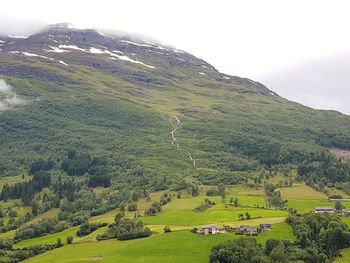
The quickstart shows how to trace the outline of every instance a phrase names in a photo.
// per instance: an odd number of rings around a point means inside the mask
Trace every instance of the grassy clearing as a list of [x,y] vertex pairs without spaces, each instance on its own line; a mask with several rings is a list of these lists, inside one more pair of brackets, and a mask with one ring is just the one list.
[[36,238],[21,241],[21,242],[14,244],[14,248],[22,248],[35,245],[48,245],[55,244],[58,238],[60,238],[63,244],[67,244],[66,241],[67,236],[71,236],[74,238],[73,242],[76,243],[91,241],[96,241],[96,239],[97,235],[102,233],[102,232],[106,231],[107,227],[100,228],[88,235],[83,237],[79,237],[75,234],[79,228],[80,227],[71,227],[59,233],[57,233],[51,234]]
[[[261,196],[235,195],[239,200],[241,206],[237,207],[224,204],[219,196],[210,196],[209,199],[217,203],[215,206],[202,212],[194,212],[193,210],[201,204],[206,196],[198,196],[193,198],[173,199],[171,202],[164,206],[162,212],[154,216],[142,216],[141,218],[147,225],[165,225],[186,227],[193,226],[198,226],[206,224],[217,224],[221,225],[226,224],[235,224],[239,219],[239,214],[248,212],[254,220],[262,218],[278,218],[277,221],[280,222],[288,215],[284,211],[269,209],[255,208],[254,205],[265,206],[265,199]],[[105,214],[91,218],[91,222],[101,222],[112,223],[118,210],[116,209]],[[152,204],[143,200],[141,200],[138,204],[138,212],[141,216],[146,209]],[[126,212],[127,217],[134,217],[134,212]],[[229,202],[230,196],[226,197],[226,202]],[[152,200],[157,200],[156,198],[152,198]]]
[[[298,212],[303,213],[314,211],[315,207],[323,206],[327,206],[334,207],[335,205],[335,203],[330,201],[314,200],[294,199],[289,199],[288,202],[288,207],[290,207],[296,209]],[[342,204],[345,208],[349,209],[350,207],[350,202],[342,202]]]
[[36,217],[30,221],[26,223],[27,225],[30,224],[36,223],[41,220],[44,219],[56,217],[58,215],[59,209],[57,208],[53,208],[42,214],[40,214]]
[[343,191],[334,187],[330,187],[332,188],[329,188],[329,192],[330,194],[328,195],[340,195],[344,198],[350,198],[350,195],[347,194]]
[[4,233],[1,233],[0,235],[0,239],[4,239],[4,240],[13,238],[15,236],[16,230],[10,230],[12,231],[8,231]]
[[28,181],[31,177],[27,175],[23,174],[23,178],[22,175],[12,176],[0,177],[0,190],[1,190],[4,184],[12,185],[16,183],[24,181]]
[[264,189],[261,187],[257,188],[254,188],[242,185],[237,185],[227,188],[227,190],[229,195],[245,195],[260,196],[264,196],[265,194]]
[[0,207],[5,208],[13,207],[22,205],[21,204],[21,201],[18,199],[12,199],[14,200],[0,201]]
[[[220,242],[241,237],[233,234],[223,234],[211,236],[205,236],[191,233],[188,231],[177,231],[167,234],[161,234],[155,235],[149,238],[125,241],[117,241],[89,242],[79,243],[71,245],[67,245],[62,248],[54,250],[30,259],[24,262],[35,262],[37,263],[55,261],[53,262],[94,262],[98,260],[105,262],[173,262],[208,262],[208,256],[212,246]],[[293,240],[293,235],[289,226],[284,223],[274,225],[271,231],[257,237],[258,242],[264,243],[268,238],[280,238]]]
[[[218,204],[202,212],[194,212],[193,209],[199,206],[205,197],[200,196],[195,198],[187,199],[176,199],[164,206],[162,212],[155,216],[143,216],[142,219],[145,223],[152,225],[159,225],[161,224],[177,226],[197,226],[207,224],[229,224],[239,220],[239,214],[248,212],[252,218],[262,218],[283,217],[287,216],[287,213],[283,211],[257,208],[251,207],[234,207],[229,205],[225,206],[220,200],[220,197],[208,197]],[[241,200],[248,203],[252,201],[251,197],[241,197]]]
[[348,249],[344,249],[341,251],[341,255],[343,256],[337,258],[334,262],[335,263],[346,263],[350,262],[350,248],[346,248]]
[[318,192],[312,188],[308,186],[303,183],[296,183],[291,187],[284,187],[279,189],[283,198],[290,199],[303,199],[310,200],[308,199],[323,200],[327,200],[327,196],[324,194],[320,192]]
[[343,150],[335,148],[331,148],[333,149],[330,149],[330,152],[336,157],[343,160],[344,161],[350,163],[350,151],[348,150]]
[[50,244],[55,244],[58,238],[61,238],[62,243],[66,243],[66,238],[67,236],[71,236],[76,237],[76,233],[79,228],[80,227],[71,227],[61,232],[47,235],[40,237],[21,241],[21,242],[14,244],[14,248],[21,248],[29,246],[37,245]]
[[329,206],[334,207],[334,203],[329,201],[314,200],[296,199],[289,199],[288,202],[288,207],[295,209],[300,213],[305,213],[309,212],[314,211],[315,207],[322,206]]
[[266,204],[265,197],[263,196],[245,195],[241,195],[238,194],[230,196],[226,197],[226,203],[228,203],[229,202],[231,197],[237,197],[241,206],[249,206],[253,207],[257,206],[261,207],[266,206]]
[[348,225],[350,228],[350,217],[342,217],[342,221]]

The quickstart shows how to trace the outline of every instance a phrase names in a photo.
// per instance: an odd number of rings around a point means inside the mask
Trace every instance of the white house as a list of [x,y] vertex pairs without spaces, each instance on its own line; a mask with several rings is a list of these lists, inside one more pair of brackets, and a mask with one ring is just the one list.
[[205,235],[212,234],[216,234],[220,233],[219,228],[218,230],[217,226],[203,226],[201,230],[199,231]]

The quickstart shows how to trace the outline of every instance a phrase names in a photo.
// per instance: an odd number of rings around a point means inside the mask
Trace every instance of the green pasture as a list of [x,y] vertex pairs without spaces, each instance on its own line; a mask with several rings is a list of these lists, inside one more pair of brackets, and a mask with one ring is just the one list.
[[[142,216],[142,220],[147,224],[152,225],[160,225],[160,224],[176,226],[197,226],[207,224],[228,224],[239,221],[239,214],[249,213],[252,219],[259,218],[287,217],[287,212],[273,209],[266,209],[251,207],[234,207],[230,205],[224,205],[221,201],[220,197],[209,197],[209,199],[218,203],[216,205],[202,212],[197,212],[193,210],[201,204],[205,197],[201,196],[196,198],[184,199],[175,199],[171,202],[163,207],[162,212],[154,216]],[[239,199],[242,204],[252,205],[254,203],[258,203],[263,204],[264,200],[263,197],[240,196]]]
[[[220,242],[241,237],[231,233],[208,236],[190,233],[189,231],[176,231],[171,233],[154,235],[148,238],[125,241],[118,241],[112,240],[96,242],[83,242],[65,246],[30,259],[24,262],[32,262],[36,263],[47,262],[94,262],[98,261],[105,262],[162,262],[179,262],[183,263],[190,262],[208,262],[208,257],[211,247]],[[268,238],[277,238],[293,240],[294,238],[290,227],[284,223],[273,225],[273,229],[269,232],[257,237],[258,242],[264,243]]]

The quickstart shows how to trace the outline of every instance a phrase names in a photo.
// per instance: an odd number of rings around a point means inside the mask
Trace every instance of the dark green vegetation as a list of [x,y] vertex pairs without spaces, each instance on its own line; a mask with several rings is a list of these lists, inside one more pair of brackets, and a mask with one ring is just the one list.
[[[53,27],[27,39],[7,39],[0,52],[0,75],[12,89],[10,93],[0,87],[0,100],[16,93],[24,102],[0,111],[0,177],[17,179],[1,185],[1,232],[19,243],[33,239],[69,232],[49,247],[31,248],[22,259],[62,245],[62,240],[74,246],[76,239],[96,235],[94,240],[115,239],[124,240],[151,236],[148,224],[159,225],[160,231],[174,235],[174,226],[197,227],[202,224],[243,220],[264,223],[265,218],[281,223],[288,212],[295,212],[294,202],[289,203],[281,194],[280,188],[291,187],[295,181],[304,181],[314,188],[325,193],[335,187],[350,193],[350,166],[334,157],[327,147],[349,148],[350,132],[350,117],[331,111],[318,111],[287,101],[257,82],[220,73],[207,63],[185,52],[150,44],[136,45],[119,38],[106,37],[93,30],[79,30]],[[232,197],[228,203],[226,185],[248,187],[248,192],[261,191],[263,195],[252,200],[245,196]],[[193,198],[195,204],[183,210],[184,204],[173,210],[166,209],[185,196]],[[91,222],[93,217],[104,216],[113,210],[114,222]],[[19,256],[10,253],[25,253],[14,249],[4,248],[4,255],[15,263]],[[313,248],[328,251],[325,244],[313,237],[308,237]],[[331,259],[342,246],[336,246],[332,252],[324,252],[324,257]],[[277,248],[300,247],[299,242],[293,245],[280,241]],[[328,223],[321,221],[321,225],[328,232]],[[155,198],[150,196],[158,191],[163,191]],[[44,218],[48,213],[53,213],[50,219]]]
[[266,241],[264,250],[254,239],[248,238],[243,238],[219,244],[212,248],[210,256],[210,262],[225,263],[249,263],[276,262],[281,263],[294,262],[317,263],[326,263],[331,261],[334,257],[338,256],[341,248],[349,247],[350,243],[350,236],[349,227],[345,224],[341,222],[339,216],[333,216],[313,214],[306,214],[302,216],[293,215],[287,218],[287,222],[292,226],[293,231],[297,238],[296,242],[291,242],[287,240],[270,239]]
[[134,219],[133,219],[126,218],[121,220],[113,225],[109,225],[109,229],[104,233],[102,234],[97,236],[97,240],[102,240],[115,238],[119,240],[125,240],[141,238],[145,237],[149,237],[151,235],[151,231],[147,226],[146,227],[142,221]]

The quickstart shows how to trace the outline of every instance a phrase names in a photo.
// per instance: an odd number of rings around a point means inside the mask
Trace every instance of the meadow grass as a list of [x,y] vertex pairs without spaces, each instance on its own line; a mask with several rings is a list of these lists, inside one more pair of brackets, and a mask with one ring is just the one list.
[[348,225],[350,228],[350,217],[342,217],[342,221]]
[[[147,224],[154,225],[166,224],[164,225],[185,226],[195,226],[207,224],[228,224],[239,221],[239,214],[248,212],[252,219],[257,218],[287,217],[287,212],[278,210],[249,207],[234,207],[230,205],[225,205],[220,201],[220,197],[208,197],[217,203],[216,205],[202,212],[196,212],[192,210],[199,206],[202,202],[204,198],[202,197],[195,197],[197,198],[185,199],[176,199],[163,207],[162,212],[154,216],[143,216],[141,219]],[[249,202],[252,202],[251,197],[247,197],[239,199]]]
[[[157,217],[163,214],[163,212],[167,215],[170,214],[175,216],[175,221],[178,217],[176,214],[180,213],[179,217],[185,217],[189,214],[193,214],[195,218],[199,217],[203,217],[209,210],[203,212],[193,212],[192,210],[201,205],[205,198],[208,198],[218,204],[209,211],[215,212],[217,209],[222,210],[229,210],[233,208],[228,204],[230,200],[231,196],[237,197],[239,200],[241,206],[233,210],[245,212],[250,212],[247,210],[255,209],[253,205],[265,206],[265,198],[261,196],[247,195],[237,195],[229,195],[224,199],[227,204],[227,209],[225,208],[220,196],[208,196],[202,195],[195,197],[190,197],[178,199],[174,197],[171,202],[163,206],[163,210],[160,214],[152,217]],[[163,192],[158,192],[151,195],[151,201],[147,201],[144,199],[139,200],[137,204],[138,209],[137,211],[141,216],[150,207],[153,201],[159,200]],[[114,222],[114,218],[119,209],[115,209],[102,215],[96,216],[91,218],[90,222],[101,222],[112,223]],[[130,212],[126,211],[125,213],[126,217],[133,217],[135,212]],[[149,223],[157,225],[164,223],[161,220],[160,221]],[[235,220],[234,221],[238,220],[238,212],[234,213],[237,217],[229,221]],[[179,225],[185,226],[181,222],[177,224],[169,224],[172,225]],[[214,222],[220,222],[223,220],[219,219],[220,220],[214,220]],[[184,219],[187,221],[191,221],[191,219]],[[267,212],[267,215],[270,215],[270,212]],[[152,218],[150,217],[142,217],[145,218]],[[245,208],[246,205],[249,208]],[[195,224],[189,224],[192,225],[197,225]],[[168,222],[164,224],[170,223]]]
[[334,262],[335,263],[349,263],[350,261],[350,248],[346,248],[346,249],[341,250],[341,257],[336,258]]
[[[198,234],[194,234],[187,231],[176,231],[171,233],[154,235],[148,238],[125,241],[120,241],[112,240],[96,242],[84,242],[65,246],[30,259],[24,262],[42,263],[40,262],[94,262],[98,260],[105,262],[173,262],[208,262],[208,258],[210,250],[214,245],[224,241],[235,239],[241,237],[230,233],[206,236]],[[273,225],[273,229],[263,235],[256,237],[258,242],[264,244],[267,239],[274,238],[278,238],[290,240],[294,240],[292,232],[289,226],[285,223],[282,223]]]
[[65,245],[67,236],[71,236],[76,237],[76,233],[79,228],[80,227],[70,227],[61,232],[46,235],[41,237],[24,240],[18,243],[14,244],[14,248],[22,248],[35,245],[49,245],[54,244],[56,243],[58,238],[60,238],[63,244],[64,243]]
[[295,209],[300,213],[305,213],[310,212],[315,210],[315,207],[326,206],[334,207],[334,203],[330,201],[315,200],[299,199],[288,199],[288,207],[291,208]]
[[5,239],[3,240],[11,239],[15,236],[16,230],[11,230],[4,233],[1,233],[0,235],[0,239]]
[[8,184],[8,185],[12,185],[19,182],[28,181],[31,177],[27,175],[24,174],[22,179],[22,175],[12,176],[0,177],[0,190],[2,189],[3,185]]
[[291,187],[284,187],[279,189],[281,193],[282,198],[291,199],[304,199],[308,200],[309,199],[322,200],[326,200],[328,199],[326,195],[322,193],[315,190],[309,186],[308,186],[303,183],[296,183]]

